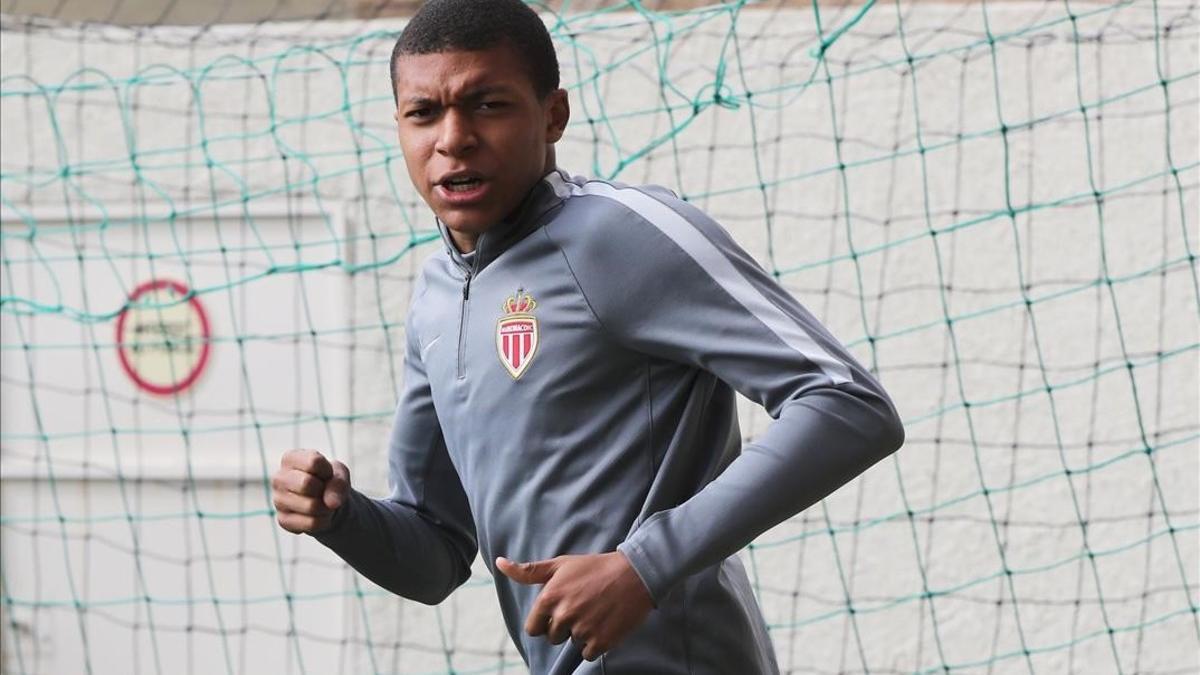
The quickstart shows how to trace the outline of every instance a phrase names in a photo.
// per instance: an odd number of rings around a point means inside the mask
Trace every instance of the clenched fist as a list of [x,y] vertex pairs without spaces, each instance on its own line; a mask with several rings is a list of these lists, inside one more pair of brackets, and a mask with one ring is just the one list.
[[306,533],[313,534],[329,527],[335,510],[347,501],[351,487],[348,468],[341,462],[336,460],[330,461],[316,450],[288,450],[281,458],[281,465],[272,478],[272,494],[278,522],[283,529],[296,534]]

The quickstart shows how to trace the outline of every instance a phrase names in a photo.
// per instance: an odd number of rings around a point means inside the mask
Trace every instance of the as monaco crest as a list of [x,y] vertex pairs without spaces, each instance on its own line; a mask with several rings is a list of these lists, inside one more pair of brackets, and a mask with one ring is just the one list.
[[539,335],[537,319],[532,313],[538,303],[522,289],[514,296],[509,296],[502,305],[504,313],[498,321],[496,333],[498,353],[502,364],[514,379],[519,379],[527,369],[535,354],[538,344]]

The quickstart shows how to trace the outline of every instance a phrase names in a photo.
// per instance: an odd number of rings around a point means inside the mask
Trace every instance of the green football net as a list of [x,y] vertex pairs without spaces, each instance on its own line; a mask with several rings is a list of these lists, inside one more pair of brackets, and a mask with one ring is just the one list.
[[[1200,669],[1200,393],[1198,14],[1195,0],[1116,2],[629,2],[539,3],[556,44],[573,115],[558,161],[570,173],[667,186],[708,212],[883,380],[905,418],[907,445],[829,498],[764,534],[741,553],[785,673],[1186,673]],[[376,0],[208,3],[4,0],[0,5],[0,403],[0,661],[4,673],[520,673],[524,666],[502,625],[489,576],[477,560],[471,580],[437,608],[398,599],[358,576],[326,548],[275,526],[268,479],[286,448],[316,448],[347,463],[363,493],[386,495],[386,439],[402,371],[405,313],[419,264],[441,246],[430,214],[410,186],[395,135],[386,59],[411,2]],[[771,420],[742,400],[742,433],[753,439]]]

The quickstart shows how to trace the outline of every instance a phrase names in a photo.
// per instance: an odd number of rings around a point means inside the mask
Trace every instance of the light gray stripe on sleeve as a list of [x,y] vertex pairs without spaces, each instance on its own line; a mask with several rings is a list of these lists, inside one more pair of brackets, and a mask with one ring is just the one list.
[[706,271],[714,281],[764,324],[788,346],[816,365],[836,384],[853,381],[848,365],[828,354],[793,318],[786,315],[741,274],[724,254],[694,226],[678,213],[663,203],[633,188],[617,188],[606,183],[593,181],[580,185],[563,181],[557,173],[546,177],[559,195],[595,195],[618,201],[640,215],[670,238]]

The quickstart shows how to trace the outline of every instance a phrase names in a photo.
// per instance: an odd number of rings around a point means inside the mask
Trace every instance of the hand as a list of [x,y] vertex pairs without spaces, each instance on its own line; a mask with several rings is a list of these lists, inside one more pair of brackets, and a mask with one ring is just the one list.
[[318,532],[329,527],[335,510],[346,502],[351,485],[348,468],[340,461],[327,459],[319,452],[312,450],[289,450],[282,456],[280,468],[274,474],[271,481],[273,501],[277,514],[277,521],[283,529],[296,534]]
[[498,570],[514,581],[524,584],[545,584],[526,619],[525,630],[531,637],[546,634],[551,644],[559,644],[571,637],[582,653],[584,659],[592,661],[611,649],[643,621],[653,607],[653,602],[645,586],[622,552],[613,552],[602,554],[561,556],[537,562],[515,563],[501,557],[496,560]]

